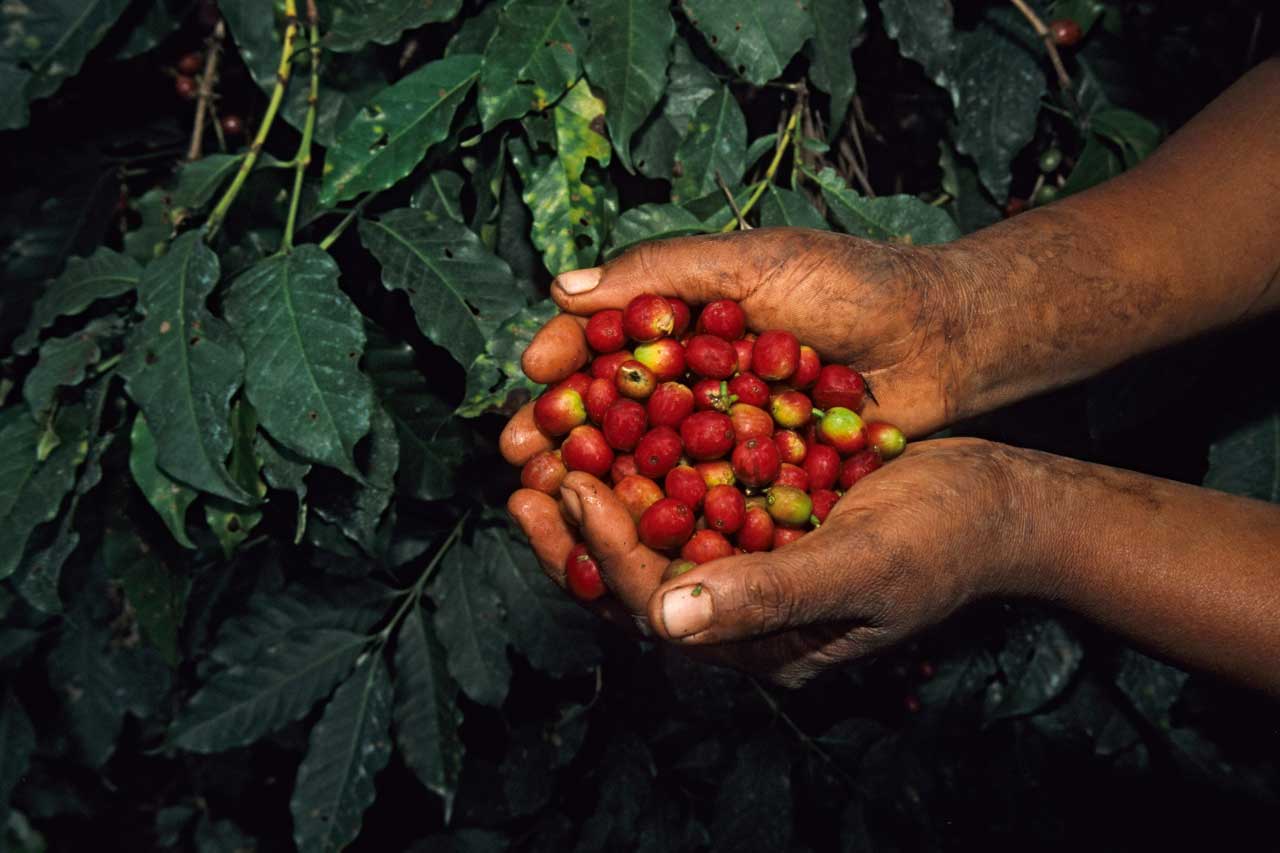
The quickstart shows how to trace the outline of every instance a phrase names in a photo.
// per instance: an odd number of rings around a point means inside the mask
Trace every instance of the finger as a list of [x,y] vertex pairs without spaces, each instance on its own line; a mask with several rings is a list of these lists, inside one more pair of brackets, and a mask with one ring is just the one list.
[[547,384],[561,381],[585,365],[590,355],[584,333],[584,323],[580,318],[562,314],[549,320],[535,335],[523,354],[521,361],[523,370],[528,378],[537,383]]
[[652,628],[657,636],[687,644],[705,644],[766,637],[792,629],[852,618],[859,590],[839,567],[856,558],[842,553],[848,545],[841,539],[823,535],[825,527],[778,551],[736,556],[710,561],[658,587],[646,605]]
[[518,410],[505,426],[500,437],[499,446],[501,454],[508,463],[517,466],[522,466],[537,453],[551,449],[554,445],[552,438],[541,431],[534,421],[533,404],[529,403]]
[[599,564],[606,583],[623,605],[636,614],[644,616],[649,598],[660,581],[669,559],[639,542],[636,528],[629,513],[609,487],[596,478],[582,472],[569,472],[561,488],[566,513],[577,525],[590,551]]
[[747,233],[686,237],[642,243],[600,267],[570,271],[557,276],[551,289],[552,297],[565,311],[587,316],[605,308],[623,308],[634,296],[653,293],[681,298],[697,305],[720,298],[741,299],[769,273],[779,233],[757,229]]

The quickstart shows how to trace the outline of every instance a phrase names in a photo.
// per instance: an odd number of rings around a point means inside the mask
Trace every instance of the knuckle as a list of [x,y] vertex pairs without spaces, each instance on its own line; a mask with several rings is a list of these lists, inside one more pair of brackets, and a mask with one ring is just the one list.
[[797,609],[797,601],[793,586],[784,575],[778,563],[772,560],[764,563],[745,580],[741,588],[742,599],[739,608],[745,627],[757,634],[769,634],[788,627]]

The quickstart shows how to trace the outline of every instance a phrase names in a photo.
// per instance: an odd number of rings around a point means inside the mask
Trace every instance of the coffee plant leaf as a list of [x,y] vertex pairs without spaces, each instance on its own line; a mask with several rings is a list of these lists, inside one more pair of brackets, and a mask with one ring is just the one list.
[[406,764],[423,785],[443,799],[446,817],[451,810],[463,763],[464,748],[458,731],[463,717],[457,703],[459,691],[447,668],[444,649],[434,634],[428,614],[422,606],[415,605],[409,611],[396,635],[394,660],[395,678],[393,721],[396,742],[402,752]]
[[831,96],[831,107],[829,135],[833,137],[841,128],[856,88],[856,75],[852,59],[852,48],[860,42],[867,15],[864,0],[810,0],[809,7],[814,23],[810,77],[814,85]]
[[1214,442],[1209,449],[1209,466],[1204,478],[1204,485],[1222,491],[1280,504],[1280,412],[1272,410],[1243,424]]
[[688,132],[675,151],[673,168],[679,173],[672,183],[672,200],[683,202],[708,195],[719,190],[718,178],[731,188],[741,180],[746,166],[747,129],[744,115],[729,87],[722,85],[716,93],[702,102],[689,124]]
[[323,42],[326,49],[338,52],[351,52],[363,49],[371,43],[386,45],[395,43],[406,30],[413,30],[425,24],[451,21],[458,13],[463,0],[437,0],[425,3],[420,0],[336,0],[328,11],[328,19]]
[[802,193],[770,184],[765,189],[760,202],[760,217],[762,225],[768,227],[799,227],[826,230],[831,229],[822,216]]
[[743,0],[730,4],[707,0],[687,0],[682,5],[690,22],[731,70],[752,84],[760,86],[781,75],[791,60],[814,32],[814,20],[801,9],[795,14],[778,14],[779,8],[769,0]]
[[483,705],[498,708],[507,697],[512,671],[506,653],[508,634],[501,598],[490,580],[490,570],[474,550],[465,543],[456,543],[447,551],[427,591],[436,606],[432,625],[446,652],[448,671],[468,697]]
[[504,120],[520,118],[531,111],[543,111],[568,90],[581,73],[581,59],[587,47],[587,36],[578,20],[578,13],[571,0],[514,0],[500,9],[496,31],[486,44],[478,87],[478,107],[484,130],[489,131]]
[[25,331],[14,343],[14,351],[20,354],[30,352],[35,346],[41,333],[60,317],[80,314],[100,300],[107,300],[130,293],[138,286],[143,268],[132,258],[102,246],[87,258],[70,258],[62,274],[49,285],[32,309],[32,316]]
[[870,198],[861,195],[846,185],[833,169],[828,168],[820,174],[811,176],[819,186],[834,218],[847,233],[872,239],[918,245],[945,242],[959,236],[959,229],[947,213],[912,196],[901,195]]

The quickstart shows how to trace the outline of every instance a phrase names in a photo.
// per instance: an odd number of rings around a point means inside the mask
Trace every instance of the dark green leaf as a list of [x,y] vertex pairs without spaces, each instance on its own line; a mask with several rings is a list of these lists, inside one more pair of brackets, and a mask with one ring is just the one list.
[[204,244],[199,233],[191,231],[176,240],[168,253],[148,266],[139,285],[139,300],[147,318],[130,335],[121,372],[126,376],[128,393],[141,406],[156,440],[158,464],[168,474],[196,488],[234,501],[247,502],[254,499],[231,479],[224,464],[233,444],[229,427],[230,401],[241,382],[245,356],[229,327],[206,308],[205,302],[218,280],[218,259]]
[[30,718],[14,694],[7,688],[0,703],[0,819],[7,819],[11,797],[18,783],[22,780],[36,746],[35,730]]
[[718,55],[740,76],[759,87],[780,76],[790,61],[814,31],[814,20],[800,8],[797,13],[788,13],[769,0],[738,0],[732,4],[713,0],[685,0],[683,7],[691,23],[701,32]]
[[657,0],[591,0],[589,6],[592,40],[584,63],[587,75],[608,106],[605,116],[614,145],[625,168],[632,170],[631,138],[656,106],[665,88],[669,51],[675,31],[668,3]]
[[1159,729],[1166,730],[1172,727],[1171,715],[1173,706],[1180,696],[1188,678],[1188,673],[1131,650],[1124,650],[1120,668],[1116,676],[1116,685],[1129,699],[1137,711]]
[[428,23],[449,21],[457,14],[461,6],[461,0],[375,0],[338,0],[332,4],[329,24],[323,39],[323,46],[333,51],[346,52],[359,50],[371,43],[386,45],[394,44],[406,30],[414,29]]
[[433,221],[449,219],[460,224],[465,224],[465,219],[461,207],[461,203],[464,184],[463,178],[455,172],[446,170],[438,170],[430,173],[412,196],[411,207],[422,210]]
[[30,119],[28,92],[32,76],[31,72],[18,67],[10,62],[0,61],[0,131],[21,129],[26,127]]
[[759,205],[761,225],[766,227],[783,226],[829,230],[828,224],[803,194],[793,190],[786,189],[771,183],[766,186]]
[[774,735],[739,746],[733,767],[718,787],[711,833],[717,845],[729,849],[751,848],[774,850],[788,850],[792,826],[791,751]]
[[474,14],[465,17],[458,30],[446,45],[445,56],[466,53],[483,54],[486,46],[496,31],[500,13],[505,3],[483,3]]
[[366,635],[336,629],[319,628],[293,632],[264,646],[252,663],[237,663],[215,676],[197,692],[173,724],[169,739],[178,747],[197,753],[217,752],[249,744],[287,723],[301,718],[347,674],[367,643]]
[[161,185],[149,190],[131,204],[131,210],[141,220],[138,225],[123,236],[123,246],[125,254],[139,262],[149,263],[165,254],[176,230],[175,221],[178,212],[172,208],[169,190]]
[[345,682],[338,687],[312,731],[306,755],[299,767],[291,804],[294,821],[294,841],[302,853],[340,851],[354,840],[360,829],[364,813],[375,797],[374,778],[385,766],[391,755],[390,731],[392,683],[381,653],[369,652]]
[[942,190],[953,198],[947,206],[963,233],[970,233],[1002,220],[1002,212],[988,197],[982,187],[977,173],[968,160],[958,157],[945,141],[940,144],[939,164],[943,172]]
[[688,45],[682,38],[677,37],[673,44],[671,64],[668,70],[666,87],[659,113],[651,118],[641,130],[635,141],[633,160],[641,174],[653,178],[671,179],[676,149],[687,132],[692,119],[702,102],[716,93],[720,84],[703,64],[696,59]]
[[325,208],[366,191],[377,191],[388,188],[407,175],[423,158],[429,148],[447,137],[454,115],[479,73],[480,58],[474,55],[456,55],[429,63],[376,95],[351,123],[343,129],[327,155],[324,184],[319,201]]
[[580,74],[580,60],[587,46],[587,38],[577,20],[577,13],[568,0],[515,0],[500,11],[497,31],[487,43],[480,73],[478,107],[486,131],[505,120],[518,118],[533,110],[543,110],[561,97]]
[[1160,143],[1162,134],[1157,126],[1143,117],[1131,111],[1117,108],[1106,108],[1094,113],[1090,120],[1090,130],[1110,139],[1120,146],[1124,154],[1126,167],[1131,167],[1149,155]]
[[506,654],[507,635],[500,597],[490,582],[488,569],[474,550],[460,542],[450,547],[428,589],[428,593],[437,606],[433,620],[435,631],[446,650],[449,672],[468,696],[480,704],[497,707],[505,700],[512,672]]
[[1021,624],[1007,636],[1006,643],[997,658],[1007,680],[1001,701],[990,714],[990,719],[1001,719],[1032,714],[1049,704],[1064,691],[1080,666],[1084,651],[1079,642],[1067,632],[1060,622],[1049,617]]
[[601,651],[595,640],[595,620],[546,577],[527,545],[514,539],[511,531],[506,525],[486,526],[476,533],[474,547],[478,565],[486,567],[503,599],[507,616],[507,627],[512,645],[537,668],[556,677],[588,669],[600,661]]
[[37,447],[41,439],[41,427],[34,422],[24,407],[16,406],[0,411],[0,541],[0,580],[11,575],[18,565],[29,537],[36,526],[56,517],[65,497],[74,485],[76,470],[84,459],[85,449],[79,446],[83,438],[63,442],[43,461],[38,460]]
[[675,170],[678,175],[672,183],[672,201],[686,201],[718,191],[717,172],[728,186],[733,187],[741,180],[746,166],[747,126],[742,111],[729,88],[722,85],[716,94],[701,103],[689,126],[689,131],[675,152]]
[[701,219],[684,208],[674,204],[646,203],[629,209],[620,216],[610,236],[610,247],[607,252],[607,257],[612,257],[633,245],[649,240],[704,233],[708,230]]
[[920,62],[929,78],[946,88],[953,55],[957,49],[956,34],[952,21],[952,5],[950,0],[881,0],[880,5],[886,33],[897,42],[902,56]]
[[868,198],[860,195],[846,185],[833,169],[827,168],[819,175],[810,175],[820,187],[832,215],[847,233],[872,239],[919,245],[944,242],[957,238],[960,232],[955,223],[945,211],[921,201],[913,196],[903,195]]
[[86,258],[71,258],[61,276],[50,284],[36,304],[26,330],[14,343],[14,351],[22,355],[34,348],[42,331],[51,325],[60,316],[71,316],[81,313],[97,300],[115,297],[129,292],[137,286],[143,270],[132,258],[102,247]]
[[199,0],[134,0],[133,7],[125,17],[127,21],[139,7],[145,7],[145,11],[131,28],[126,42],[116,54],[117,59],[131,59],[155,48],[179,28],[183,21]]
[[391,500],[394,480],[398,467],[400,450],[395,423],[384,407],[378,406],[372,415],[367,467],[362,484],[346,478],[341,486],[322,489],[318,487],[314,496],[314,506],[318,515],[340,527],[345,534],[368,554],[378,554],[377,533],[380,520]]
[[528,379],[521,368],[521,356],[536,333],[559,309],[548,299],[523,309],[503,323],[486,344],[486,352],[477,358],[468,370],[466,390],[463,402],[455,412],[462,417],[474,417],[492,410],[512,411],[525,402],[542,387]]
[[443,798],[447,822],[461,772],[464,750],[458,731],[463,718],[457,704],[458,686],[448,674],[444,650],[432,632],[424,608],[414,605],[396,635],[394,720],[396,741],[402,752],[406,764],[426,787]]
[[809,7],[814,23],[812,48],[813,56],[809,76],[815,86],[831,96],[830,132],[833,137],[843,125],[846,112],[855,92],[856,80],[852,59],[852,50],[859,40],[866,18],[866,10],[863,0],[810,0]]
[[244,390],[273,439],[303,457],[357,476],[352,449],[368,431],[374,402],[371,383],[358,367],[366,340],[360,311],[338,286],[339,269],[327,253],[313,245],[305,245],[286,255],[278,255],[260,262],[232,281],[225,300],[226,318],[243,343],[248,360]]
[[623,730],[609,739],[609,743],[602,760],[597,764],[599,797],[594,812],[583,825],[575,851],[585,852],[630,847],[635,836],[636,824],[653,790],[655,769],[652,755],[646,745],[630,731]]
[[134,481],[170,531],[176,541],[185,548],[196,548],[188,536],[185,525],[186,511],[198,495],[195,491],[168,477],[157,467],[155,442],[143,415],[140,411],[132,426],[129,465]]
[[23,395],[34,419],[42,423],[46,420],[57,397],[59,388],[77,386],[83,382],[90,367],[101,360],[100,342],[117,336],[121,332],[122,324],[113,318],[99,318],[92,321],[81,331],[64,338],[51,338],[44,341],[39,348],[39,361],[30,371],[23,386]]
[[378,220],[362,220],[360,228],[361,239],[382,265],[382,284],[388,289],[406,291],[420,328],[427,337],[450,352],[460,364],[469,365],[484,351],[486,343],[501,321],[519,309],[523,302],[507,265],[487,250],[471,230],[451,221],[430,222],[424,212],[406,208],[390,212]]
[[199,160],[182,164],[177,173],[176,185],[172,193],[172,206],[190,210],[195,210],[203,207],[210,202],[221,187],[238,169],[243,158],[239,155],[213,153],[206,155]]
[[214,820],[207,813],[202,815],[195,834],[195,844],[197,853],[244,853],[257,849],[252,838],[245,834],[232,820]]
[[132,606],[144,635],[172,667],[180,661],[177,645],[179,630],[185,618],[186,602],[190,587],[190,579],[164,563],[140,540],[130,533],[108,531],[102,552],[110,575],[121,582],[125,595]]
[[[230,421],[233,439],[229,468],[233,480],[248,493],[260,498],[266,495],[266,487],[259,475],[261,464],[253,451],[258,427],[256,411],[245,400],[237,400],[232,407]],[[263,518],[261,505],[247,506],[211,495],[204,502],[206,522],[222,547],[224,555],[229,560]]]
[[1214,442],[1209,449],[1209,467],[1204,479],[1204,486],[1222,491],[1280,504],[1280,412],[1273,410]]
[[1098,136],[1090,134],[1080,155],[1065,184],[1059,191],[1060,198],[1097,185],[1121,173],[1124,167],[1121,158],[1108,143]]

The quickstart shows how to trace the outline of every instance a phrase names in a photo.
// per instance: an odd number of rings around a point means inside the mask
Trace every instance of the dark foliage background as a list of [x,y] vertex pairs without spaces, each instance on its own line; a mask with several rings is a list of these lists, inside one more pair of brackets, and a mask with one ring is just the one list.
[[[1074,94],[1064,94],[1030,25],[1011,5],[984,2],[624,0],[320,0],[314,52],[304,3],[276,116],[272,99],[292,4],[237,0],[29,0],[0,5],[0,341],[0,849],[363,850],[697,850],[1132,849],[1241,846],[1273,835],[1280,730],[1270,701],[1161,663],[1066,615],[1015,602],[977,607],[892,654],[787,693],[605,632],[547,583],[500,510],[515,480],[494,449],[505,415],[536,391],[515,368],[524,343],[552,309],[544,298],[551,275],[649,238],[735,227],[716,170],[755,224],[800,224],[901,241],[944,241],[1000,219],[1008,201],[1077,192],[1133,164],[1279,42],[1270,3],[1032,2],[1043,19],[1074,18],[1086,37],[1064,55]],[[1274,320],[1152,356],[1082,385],[958,426],[957,430],[1280,501]],[[220,137],[210,115],[197,160],[186,162],[197,105],[174,92],[180,58],[214,40],[223,46],[207,105],[243,119],[248,135]],[[246,154],[262,128],[263,157]]]

